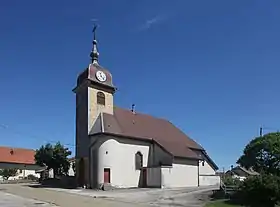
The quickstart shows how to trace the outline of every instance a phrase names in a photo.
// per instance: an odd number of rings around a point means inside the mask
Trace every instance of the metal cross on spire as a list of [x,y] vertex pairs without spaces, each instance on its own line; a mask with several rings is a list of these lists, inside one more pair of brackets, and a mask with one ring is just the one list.
[[96,30],[98,26],[97,24],[94,24],[92,32],[93,32],[94,36],[94,40],[96,40]]
[[92,41],[93,45],[92,50],[90,54],[92,64],[93,63],[98,64],[98,60],[99,54],[97,48],[96,32],[96,30],[98,27],[99,26],[95,23],[94,22],[93,31],[92,29],[93,35],[93,43]]

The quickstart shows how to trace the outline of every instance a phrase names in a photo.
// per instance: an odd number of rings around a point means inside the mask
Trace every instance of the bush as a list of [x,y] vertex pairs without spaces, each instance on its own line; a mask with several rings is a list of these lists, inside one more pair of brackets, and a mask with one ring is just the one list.
[[38,178],[35,176],[31,174],[30,173],[27,177],[28,180],[34,181],[38,181]]
[[255,207],[274,207],[280,200],[280,178],[276,176],[272,175],[260,175],[258,176],[250,177],[244,180],[240,186],[239,189],[234,197],[241,201],[243,205]]
[[234,178],[231,176],[227,176],[223,178],[223,183],[227,186],[239,186],[241,182],[239,179],[235,178]]

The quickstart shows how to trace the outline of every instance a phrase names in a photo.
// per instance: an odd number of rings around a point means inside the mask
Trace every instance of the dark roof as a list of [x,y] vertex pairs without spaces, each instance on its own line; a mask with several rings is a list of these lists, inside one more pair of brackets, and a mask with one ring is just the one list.
[[247,175],[258,175],[260,174],[252,169],[246,169],[245,167],[239,166],[237,166],[232,169],[226,172],[228,174],[233,174],[231,173],[238,175],[238,176]]
[[[198,150],[205,151],[202,146],[201,146],[192,139],[185,134],[179,129],[170,122],[164,119],[158,118],[145,114],[138,113],[134,113],[129,110],[123,109],[118,107],[114,107],[114,115],[103,113],[103,133],[106,133],[124,136],[127,137],[140,139],[154,141],[175,157],[185,157],[189,158],[200,159],[199,155],[193,150]],[[210,158],[209,162],[214,162]]]
[[[110,88],[114,90],[116,90],[115,86],[113,84],[112,76],[110,72],[109,71],[98,64],[96,63],[91,63],[83,72],[79,74],[77,81],[77,87],[82,84],[85,80],[88,80],[96,85],[100,85],[104,87],[104,86]],[[103,71],[106,75],[106,81],[102,83],[99,81],[97,79],[95,75],[97,71]]]

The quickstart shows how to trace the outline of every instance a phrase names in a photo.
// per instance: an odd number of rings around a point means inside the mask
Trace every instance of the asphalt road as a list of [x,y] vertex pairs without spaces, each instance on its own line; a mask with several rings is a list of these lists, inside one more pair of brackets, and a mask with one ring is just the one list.
[[[0,191],[1,195],[0,200],[0,206],[10,207],[29,206],[31,207],[36,206],[42,206],[49,207],[53,206],[66,207],[91,207],[95,206],[102,207],[149,207],[147,206],[161,207],[165,206],[176,207],[180,206],[185,207],[202,207],[208,199],[211,192],[211,188],[191,188],[169,189],[127,189],[112,191],[79,190],[61,189],[50,189],[31,187],[25,185],[9,184],[0,184]],[[15,199],[10,194],[12,194],[20,196]]]
[[41,201],[39,201],[32,199],[25,198],[14,195],[1,191],[0,192],[0,206],[3,207],[39,207],[53,207],[55,206]]

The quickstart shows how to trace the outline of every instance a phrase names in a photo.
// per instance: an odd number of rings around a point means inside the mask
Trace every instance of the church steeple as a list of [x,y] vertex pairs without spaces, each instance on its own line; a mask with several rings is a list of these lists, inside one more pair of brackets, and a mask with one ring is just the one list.
[[97,45],[96,34],[97,25],[94,25],[92,32],[93,32],[93,43],[92,41],[93,46],[90,54],[91,59],[91,63],[93,63],[98,64],[98,60],[99,54],[97,49]]

